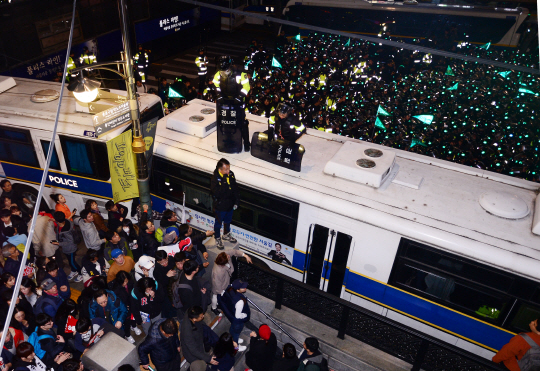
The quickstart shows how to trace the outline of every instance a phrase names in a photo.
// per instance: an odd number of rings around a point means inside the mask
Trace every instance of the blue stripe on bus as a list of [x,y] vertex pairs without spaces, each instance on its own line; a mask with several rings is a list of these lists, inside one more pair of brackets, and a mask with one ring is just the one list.
[[[46,185],[67,189],[75,192],[79,192],[83,193],[111,199],[112,197],[112,188],[110,183],[108,182],[101,181],[60,173],[50,171],[47,178]],[[7,177],[39,184],[43,173],[42,169],[17,165],[9,163],[1,162],[2,166]]]
[[[427,300],[364,276],[347,269],[343,285],[351,294],[355,294],[413,318],[474,343],[492,350],[499,350],[515,335],[498,327],[492,326],[446,307],[442,305],[438,305]],[[293,265],[303,271],[305,254],[295,249]],[[325,262],[328,266],[327,273],[325,278],[325,265],[321,274],[321,278],[330,279],[331,262]]]

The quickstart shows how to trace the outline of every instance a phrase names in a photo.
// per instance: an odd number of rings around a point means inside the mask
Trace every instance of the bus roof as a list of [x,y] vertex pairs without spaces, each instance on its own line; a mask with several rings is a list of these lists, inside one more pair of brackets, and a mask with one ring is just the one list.
[[[5,124],[32,129],[38,129],[51,131],[56,115],[58,103],[58,99],[44,103],[35,103],[30,100],[31,96],[38,91],[52,89],[59,92],[62,83],[21,78],[14,78],[17,85],[0,94],[0,124]],[[77,103],[71,92],[65,88],[59,119],[58,133],[80,136],[85,136],[85,131],[93,133],[94,127],[92,120],[93,115],[85,112],[77,112]],[[141,111],[159,102],[160,98],[152,94],[141,94],[139,98],[139,106]],[[127,127],[123,126],[98,139],[105,141],[117,135]],[[114,93],[125,96],[127,91],[113,90]],[[111,101],[104,103],[112,107],[115,103]]]
[[[166,128],[169,115],[158,121],[155,150],[155,154],[206,172],[213,172],[216,162],[223,157],[227,158],[240,183],[374,225],[514,272],[539,280],[540,236],[531,233],[536,195],[540,185],[536,183],[423,156],[370,143],[369,146],[395,152],[399,171],[397,177],[423,179],[419,190],[393,183],[378,189],[344,179],[328,175],[323,171],[327,163],[342,146],[344,141],[362,141],[310,129],[297,141],[306,148],[300,173],[258,159],[248,153],[226,154],[217,151],[215,132],[202,139]],[[528,205],[530,212],[527,217],[517,220],[504,219],[487,213],[479,203],[480,195],[491,191],[511,193],[521,198]],[[248,114],[250,134],[267,130],[266,118]],[[190,102],[215,107],[213,103],[195,100]]]

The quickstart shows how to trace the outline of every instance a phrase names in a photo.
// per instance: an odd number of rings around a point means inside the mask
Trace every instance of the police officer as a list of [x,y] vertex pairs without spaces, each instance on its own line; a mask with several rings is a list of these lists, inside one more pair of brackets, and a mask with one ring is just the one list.
[[280,103],[277,108],[276,112],[269,118],[268,125],[268,134],[270,140],[277,139],[282,139],[294,142],[307,130],[294,113],[292,106],[288,103]]
[[[222,56],[219,60],[219,70],[214,76],[213,82],[219,95],[217,100],[218,106],[224,104],[239,108],[235,111],[244,111],[245,107],[245,98],[250,91],[249,76],[244,72],[237,72],[233,67],[233,59],[229,56]],[[250,142],[248,126],[249,122],[245,120],[242,126],[242,137],[244,144],[244,151],[250,151]]]
[[83,47],[83,51],[81,54],[79,58],[80,65],[88,65],[92,64],[97,63],[96,57],[95,57],[94,53],[90,53],[88,48],[89,47],[85,46]]
[[72,49],[69,57],[67,69],[66,74],[66,82],[70,82],[70,78],[73,77],[75,77],[75,74],[72,74],[71,71],[75,68],[77,67],[74,60],[75,53],[74,53]]
[[206,76],[208,71],[208,60],[205,54],[205,49],[200,47],[199,51],[199,55],[195,58],[195,63],[198,69],[199,83],[199,94],[203,94],[205,87]]
[[133,65],[141,79],[142,83],[145,83],[145,80],[149,63],[149,55],[148,51],[144,50],[142,44],[138,44],[138,51],[133,57]]

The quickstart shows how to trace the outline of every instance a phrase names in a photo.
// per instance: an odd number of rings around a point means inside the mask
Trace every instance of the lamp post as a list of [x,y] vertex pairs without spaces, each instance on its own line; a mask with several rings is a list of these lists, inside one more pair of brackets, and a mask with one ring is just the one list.
[[[107,70],[115,73],[121,76],[126,82],[128,102],[133,122],[133,134],[132,149],[135,156],[137,172],[137,178],[139,190],[139,196],[141,205],[148,205],[148,212],[151,216],[151,203],[149,183],[149,174],[145,152],[146,148],[142,135],[142,129],[140,119],[140,114],[136,94],[135,80],[133,76],[133,67],[127,13],[127,7],[124,0],[118,0],[118,4],[125,60],[99,63],[80,67],[73,69],[71,73],[80,72],[80,76],[72,83],[67,88],[74,93],[75,98],[83,102],[91,102],[97,97],[98,89],[100,82],[82,77],[83,70],[90,68]],[[118,65],[120,64],[124,66],[124,74],[111,68],[104,66],[111,65]]]

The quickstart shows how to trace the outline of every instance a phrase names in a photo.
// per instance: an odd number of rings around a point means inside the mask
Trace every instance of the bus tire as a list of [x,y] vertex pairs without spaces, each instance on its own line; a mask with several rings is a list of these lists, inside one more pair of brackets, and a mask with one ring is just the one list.
[[[38,190],[28,185],[19,183],[16,183],[12,185],[15,193],[21,197],[27,199],[34,205],[30,208],[23,202],[21,202],[21,205],[18,205],[21,210],[22,211],[32,216],[33,210],[33,206],[37,203]],[[40,210],[45,212],[50,213],[51,211],[46,201],[42,198],[40,206]]]

